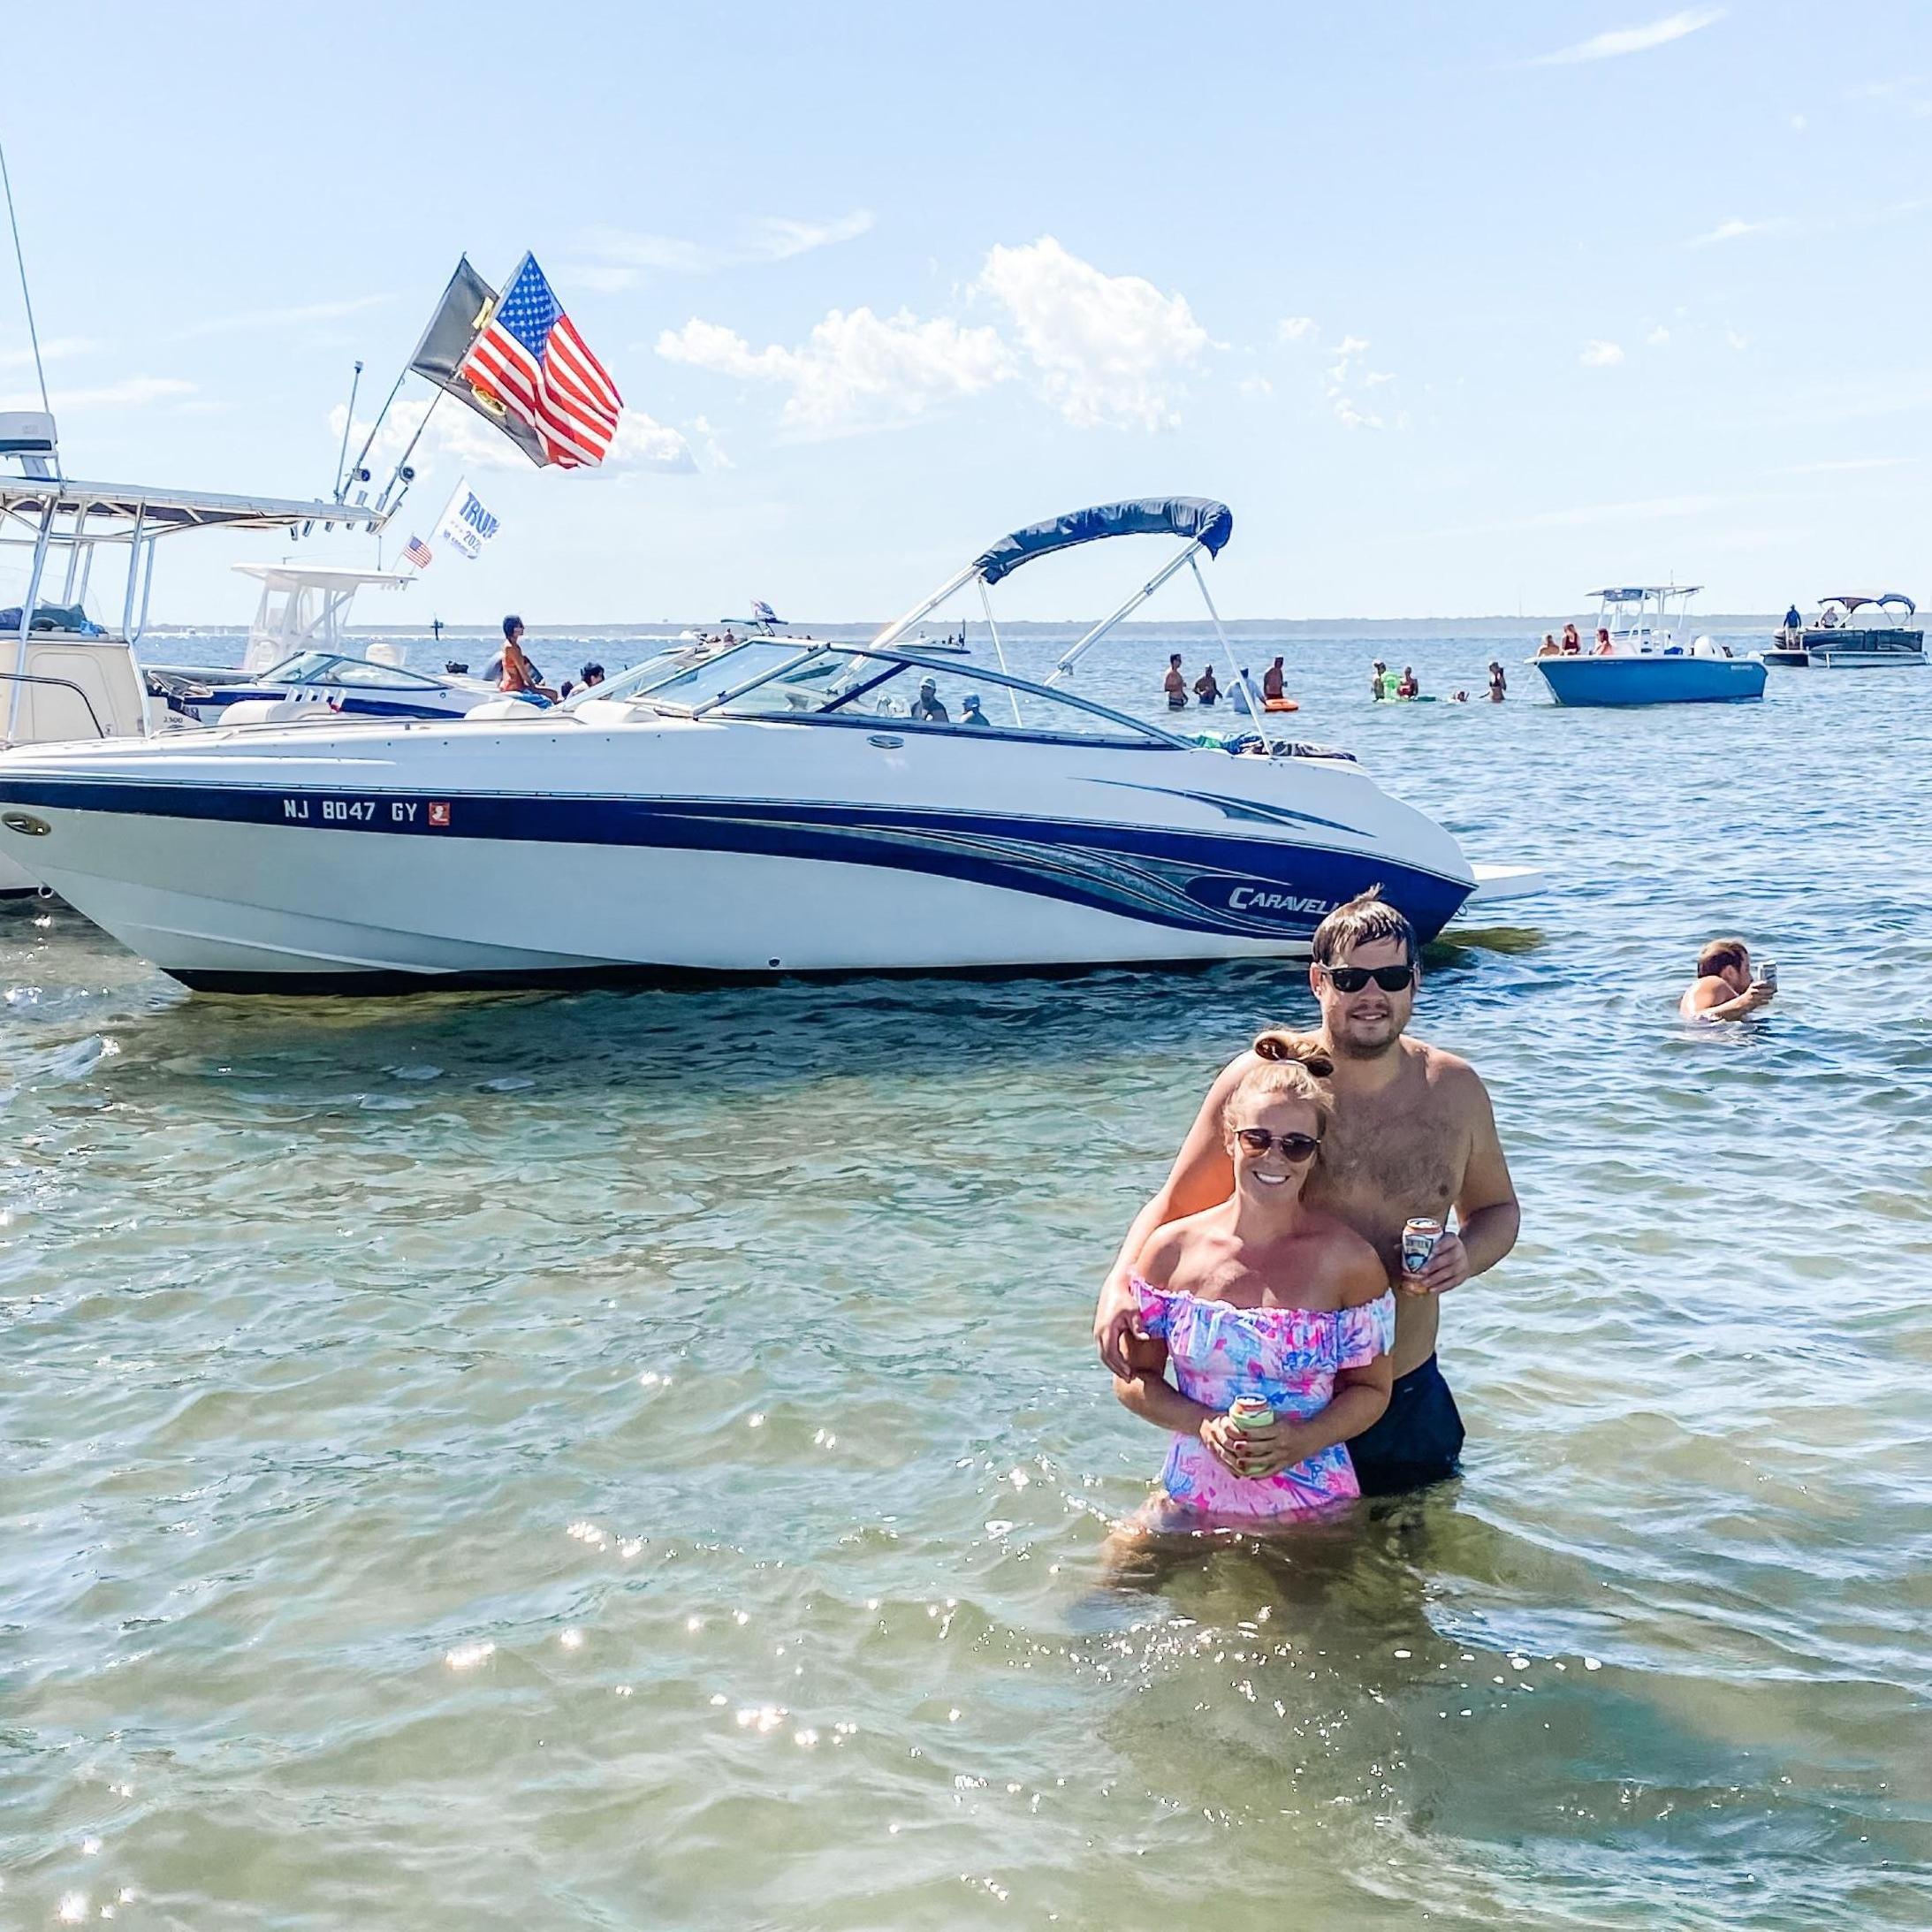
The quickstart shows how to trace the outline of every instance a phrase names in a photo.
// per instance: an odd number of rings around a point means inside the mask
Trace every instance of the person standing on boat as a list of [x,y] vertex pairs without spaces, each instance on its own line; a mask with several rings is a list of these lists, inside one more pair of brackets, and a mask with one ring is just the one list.
[[[1382,1419],[1348,1444],[1362,1493],[1373,1497],[1416,1488],[1455,1473],[1464,1429],[1435,1357],[1441,1297],[1499,1264],[1516,1244],[1521,1214],[1487,1092],[1474,1069],[1457,1056],[1405,1036],[1419,979],[1419,947],[1409,921],[1373,890],[1330,912],[1312,937],[1310,983],[1321,1007],[1319,1042],[1335,1067],[1323,1084],[1332,1111],[1320,1162],[1304,1187],[1306,1206],[1339,1220],[1371,1243],[1398,1293],[1390,1401]],[[1228,1100],[1258,1065],[1304,1053],[1271,1031],[1228,1064],[1213,1084],[1166,1180],[1134,1220],[1099,1297],[1092,1328],[1103,1364],[1119,1379],[1133,1380],[1129,1345],[1141,1327],[1132,1270],[1156,1230],[1227,1199],[1234,1184],[1221,1125]],[[1284,1420],[1249,1439],[1259,1449],[1247,1472],[1264,1477],[1300,1459],[1296,1424]],[[1444,1222],[1453,1208],[1460,1227],[1440,1236],[1420,1271],[1403,1269],[1403,1222],[1413,1216]]]
[[1719,1022],[1741,1019],[1768,1004],[1775,997],[1775,983],[1753,976],[1748,947],[1740,939],[1726,938],[1710,940],[1699,954],[1694,981],[1679,998],[1679,1015],[1687,1020]]
[[1205,707],[1216,704],[1221,693],[1212,664],[1205,666],[1203,674],[1194,682],[1193,690],[1198,704]]
[[1803,628],[1801,615],[1794,602],[1788,609],[1784,620],[1784,628],[1787,640],[1795,643],[1801,635]]
[[1503,666],[1500,660],[1491,660],[1488,668],[1488,696],[1490,702],[1499,704],[1505,701],[1507,691],[1506,677]]
[[1262,682],[1262,695],[1265,701],[1281,700],[1286,696],[1283,666],[1283,656],[1278,655],[1264,673]]
[[1170,654],[1168,669],[1163,682],[1168,706],[1171,710],[1183,710],[1188,703],[1187,687],[1182,666],[1183,661],[1180,653]]
[[935,680],[929,676],[922,680],[917,695],[911,707],[910,715],[915,721],[942,724],[949,722],[949,715],[944,704],[938,697]]

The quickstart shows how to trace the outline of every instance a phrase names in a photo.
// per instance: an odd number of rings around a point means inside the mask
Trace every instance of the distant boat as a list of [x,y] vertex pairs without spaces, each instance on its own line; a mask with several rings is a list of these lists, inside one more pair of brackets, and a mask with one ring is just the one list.
[[[1822,599],[1819,617],[1807,625],[1781,627],[1774,635],[1775,647],[1763,654],[1767,664],[1785,667],[1825,669],[1922,667],[1928,664],[1922,629],[1906,622],[1885,621],[1890,610],[1901,606],[1907,620],[1915,615],[1915,601],[1902,592],[1837,594]],[[1873,614],[1865,621],[1856,620],[1861,610]]]
[[1762,657],[1753,654],[1738,657],[1705,635],[1686,641],[1690,603],[1700,586],[1612,586],[1590,594],[1600,603],[1596,630],[1608,634],[1608,644],[1586,644],[1579,654],[1540,654],[1531,659],[1558,705],[1578,707],[1634,707],[1677,703],[1747,702],[1762,698],[1768,675]]

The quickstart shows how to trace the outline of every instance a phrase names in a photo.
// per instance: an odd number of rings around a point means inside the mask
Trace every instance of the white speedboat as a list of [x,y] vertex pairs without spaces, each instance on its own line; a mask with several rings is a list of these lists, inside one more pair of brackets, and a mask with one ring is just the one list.
[[[1233,522],[1223,505],[1181,498],[1112,505],[1013,533],[863,648],[764,636],[694,666],[655,661],[551,711],[492,704],[453,723],[257,726],[148,742],[21,750],[0,757],[0,841],[121,941],[189,985],[225,990],[338,991],[632,973],[655,977],[1006,969],[1304,955],[1313,926],[1335,904],[1375,884],[1428,936],[1441,930],[1477,886],[1457,840],[1343,756],[1204,746],[1056,688],[1084,649],[1178,570],[1221,551]],[[1041,682],[902,649],[897,638],[962,585],[988,586],[1038,557],[1102,538],[1152,532],[1182,539],[1183,551]]]

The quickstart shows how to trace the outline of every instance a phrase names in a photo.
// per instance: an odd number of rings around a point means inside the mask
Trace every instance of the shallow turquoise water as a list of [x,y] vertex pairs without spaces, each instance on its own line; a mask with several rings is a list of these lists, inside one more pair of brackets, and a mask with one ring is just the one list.
[[[1271,1553],[1217,1552],[1134,1595],[1100,1588],[1099,1543],[1159,1466],[1160,1438],[1115,1410],[1085,1335],[1098,1276],[1215,1067],[1260,1020],[1308,1015],[1293,969],[337,1003],[191,999],[67,914],[0,907],[4,1522],[0,1545],[0,1921],[209,1928],[448,1924],[732,1927],[1220,1926],[1903,1927],[1932,1923],[1932,879],[1921,795],[1932,758],[1932,676],[1776,674],[1764,707],[1619,715],[1555,711],[1513,661],[1510,704],[1373,711],[1361,695],[1375,640],[1293,647],[1304,734],[1348,744],[1487,857],[1543,862],[1565,889],[1434,960],[1419,1029],[1471,1055],[1490,1081],[1527,1212],[1517,1254],[1445,1306],[1444,1360],[1472,1428],[1463,1483]],[[1762,1024],[1693,1036],[1670,1013],[1696,942],[1734,927],[1779,959],[1784,995]],[[1480,684],[1480,639],[1415,648],[1427,685]],[[1138,702],[1159,655],[1121,647],[1082,688]]]

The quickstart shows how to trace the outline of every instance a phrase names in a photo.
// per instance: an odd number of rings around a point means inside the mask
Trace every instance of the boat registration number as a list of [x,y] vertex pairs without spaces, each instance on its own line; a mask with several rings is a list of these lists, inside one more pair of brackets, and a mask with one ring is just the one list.
[[282,801],[284,821],[366,826],[377,825],[411,827],[422,824],[439,830],[450,825],[450,809],[448,803],[390,799],[284,797]]

